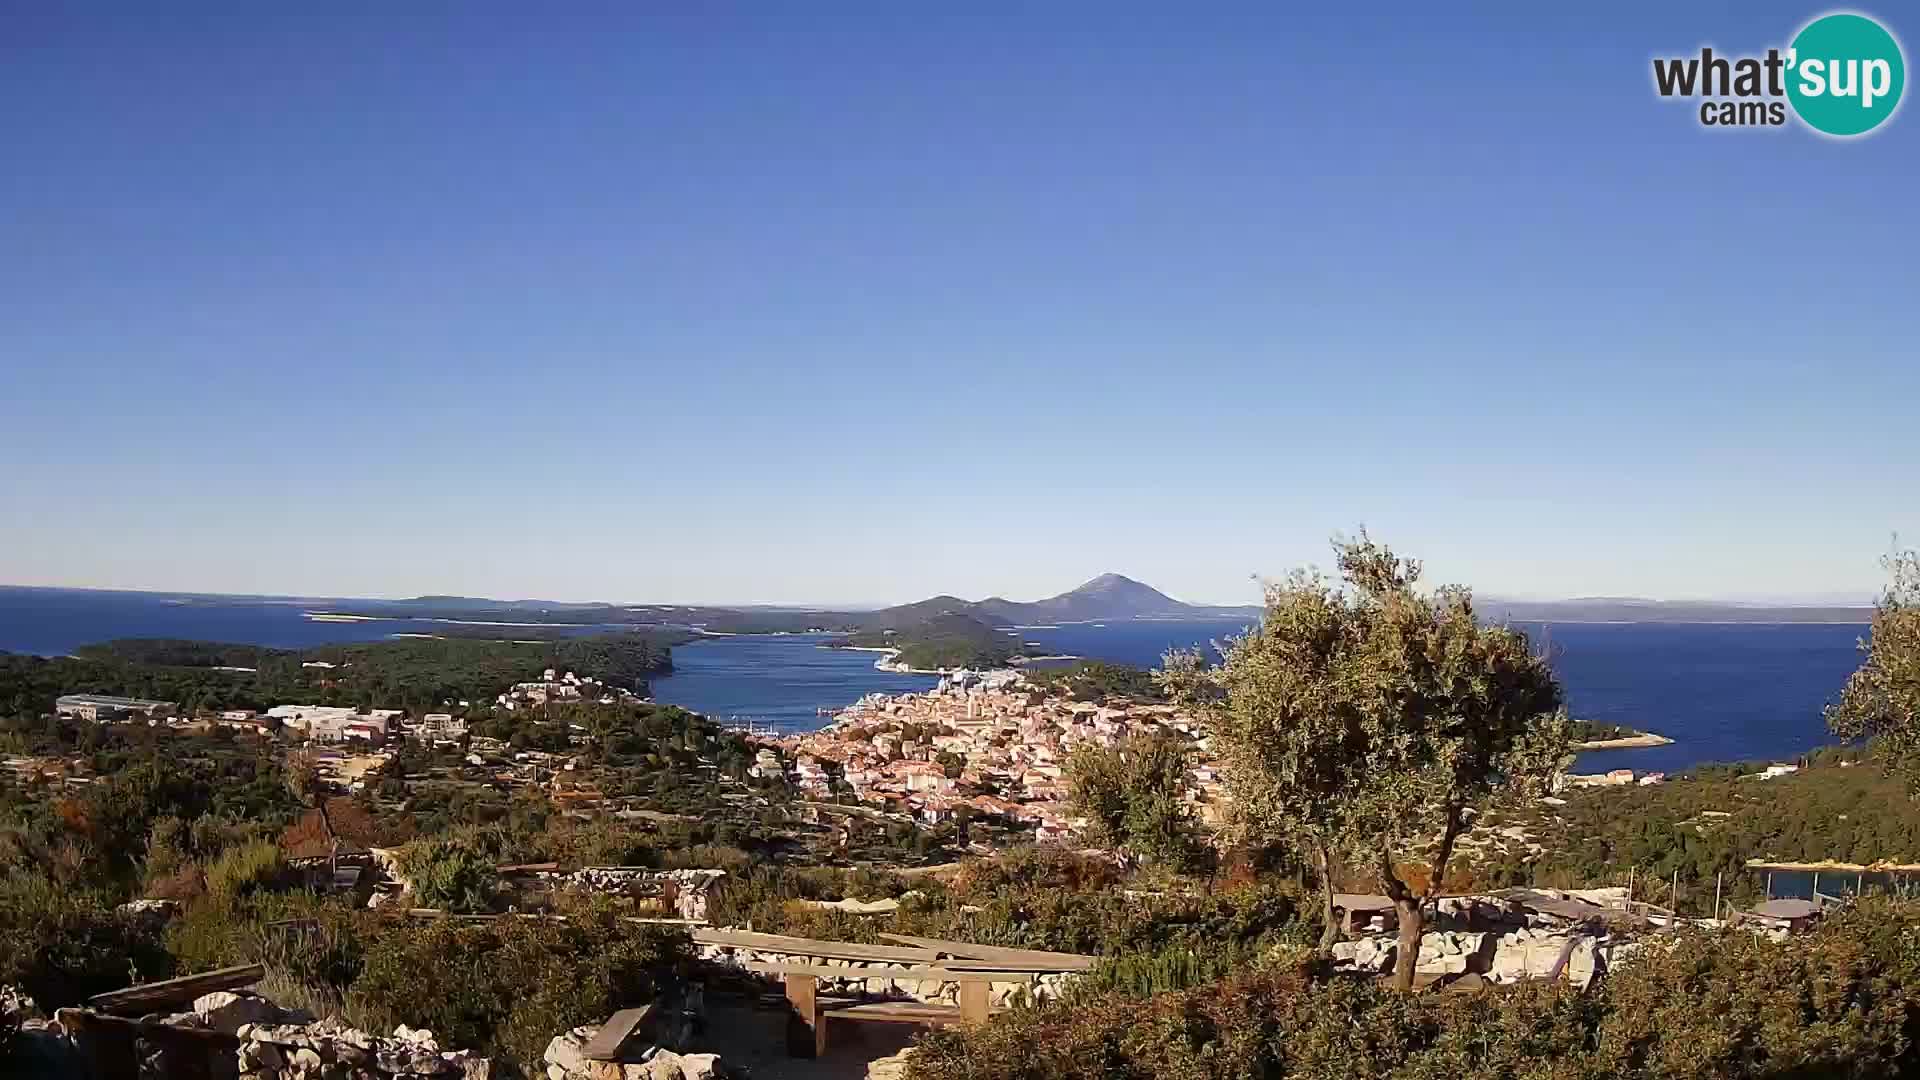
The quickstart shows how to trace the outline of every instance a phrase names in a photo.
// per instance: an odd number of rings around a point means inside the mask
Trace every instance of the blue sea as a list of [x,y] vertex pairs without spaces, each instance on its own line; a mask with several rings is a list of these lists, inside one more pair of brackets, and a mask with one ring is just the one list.
[[[1643,771],[1678,771],[1706,761],[1790,759],[1828,742],[1821,713],[1859,661],[1856,644],[1865,626],[1786,624],[1555,624],[1544,631],[1575,716],[1658,732],[1677,741],[1668,747],[1585,753],[1576,767],[1584,772],[1623,767]],[[263,599],[114,592],[0,588],[0,651],[60,656],[83,644],[118,637],[172,637],[290,647],[380,639],[399,633],[432,633],[439,624],[410,618],[333,624],[308,620],[302,613],[338,605],[338,600]],[[719,637],[675,648],[675,674],[654,681],[654,697],[724,720],[753,721],[783,730],[806,730],[825,722],[818,710],[835,710],[868,693],[913,691],[931,687],[933,678],[877,671],[874,653],[822,649],[818,635]],[[1202,646],[1241,630],[1241,621],[1116,621],[1019,630],[1030,649],[1153,667],[1168,648]],[[1523,626],[1540,641],[1543,627]]]

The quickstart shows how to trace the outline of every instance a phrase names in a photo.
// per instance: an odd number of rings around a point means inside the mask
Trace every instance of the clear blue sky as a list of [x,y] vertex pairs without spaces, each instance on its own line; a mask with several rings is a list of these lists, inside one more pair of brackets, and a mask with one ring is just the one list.
[[[938,17],[892,4],[836,18],[760,13],[540,17],[467,11],[415,17],[64,17],[0,8],[0,582],[385,596],[437,592],[644,601],[898,601],[941,591],[1034,598],[1116,569],[1190,600],[1251,601],[1251,577],[1325,559],[1328,535],[1364,524],[1444,577],[1504,595],[1869,596],[1892,531],[1920,537],[1920,295],[1915,268],[1920,119],[1910,104],[1881,133],[1845,144],[1792,130],[1713,132],[1651,90],[1649,56],[1781,46],[1818,8],[1738,3],[1441,16],[1428,4],[1363,16],[1058,4],[1039,15]],[[1920,21],[1895,7],[1882,12],[1913,54]]]

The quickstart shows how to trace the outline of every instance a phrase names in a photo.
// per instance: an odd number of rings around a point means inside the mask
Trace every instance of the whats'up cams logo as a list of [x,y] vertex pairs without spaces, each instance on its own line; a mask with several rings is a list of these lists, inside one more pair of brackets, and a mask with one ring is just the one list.
[[1707,127],[1778,127],[1787,123],[1789,112],[1817,132],[1836,137],[1861,136],[1881,126],[1897,110],[1904,87],[1904,58],[1898,40],[1876,20],[1854,13],[1832,13],[1816,18],[1800,30],[1786,49],[1769,48],[1764,56],[1724,57],[1705,47],[1697,56],[1652,59],[1654,85],[1660,97],[1699,99],[1698,122]]

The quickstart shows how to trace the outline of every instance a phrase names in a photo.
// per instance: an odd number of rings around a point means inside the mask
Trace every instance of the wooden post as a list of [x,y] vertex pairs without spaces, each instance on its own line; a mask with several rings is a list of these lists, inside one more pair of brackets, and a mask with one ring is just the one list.
[[960,994],[959,1001],[963,1023],[971,1027],[983,1023],[988,1019],[991,984],[985,981],[962,981],[960,985]]
[[791,1056],[809,1058],[823,1057],[826,1050],[826,1023],[818,1002],[818,980],[815,976],[790,974],[783,977],[786,996],[790,1005],[790,1014],[788,1024],[788,1049]]
[[1712,917],[1716,920],[1720,918],[1721,908],[1721,873],[1716,873],[1715,899]]

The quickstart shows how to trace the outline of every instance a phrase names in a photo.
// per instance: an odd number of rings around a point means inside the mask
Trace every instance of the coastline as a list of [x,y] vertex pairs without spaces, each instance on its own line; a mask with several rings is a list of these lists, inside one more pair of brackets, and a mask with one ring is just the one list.
[[1576,751],[1586,751],[1616,749],[1649,748],[1674,744],[1674,739],[1651,733],[1640,733],[1635,735],[1606,739],[1584,741],[1574,743],[1571,748]]
[[[974,670],[966,668],[918,668],[895,662],[901,650],[891,647],[836,645],[823,644],[817,647],[838,651],[870,652],[883,654],[874,664],[875,669],[892,674],[905,674],[931,676],[946,676],[962,670]],[[1015,665],[1026,662],[1028,658],[1019,658],[1008,662]],[[1054,657],[1030,658],[1033,659],[1064,659]]]
[[859,651],[877,651],[887,653],[874,662],[875,669],[892,674],[906,674],[932,676],[946,676],[963,669],[955,668],[939,668],[933,669],[915,668],[895,661],[900,651],[896,649],[878,649],[870,647],[859,648],[849,647]]

